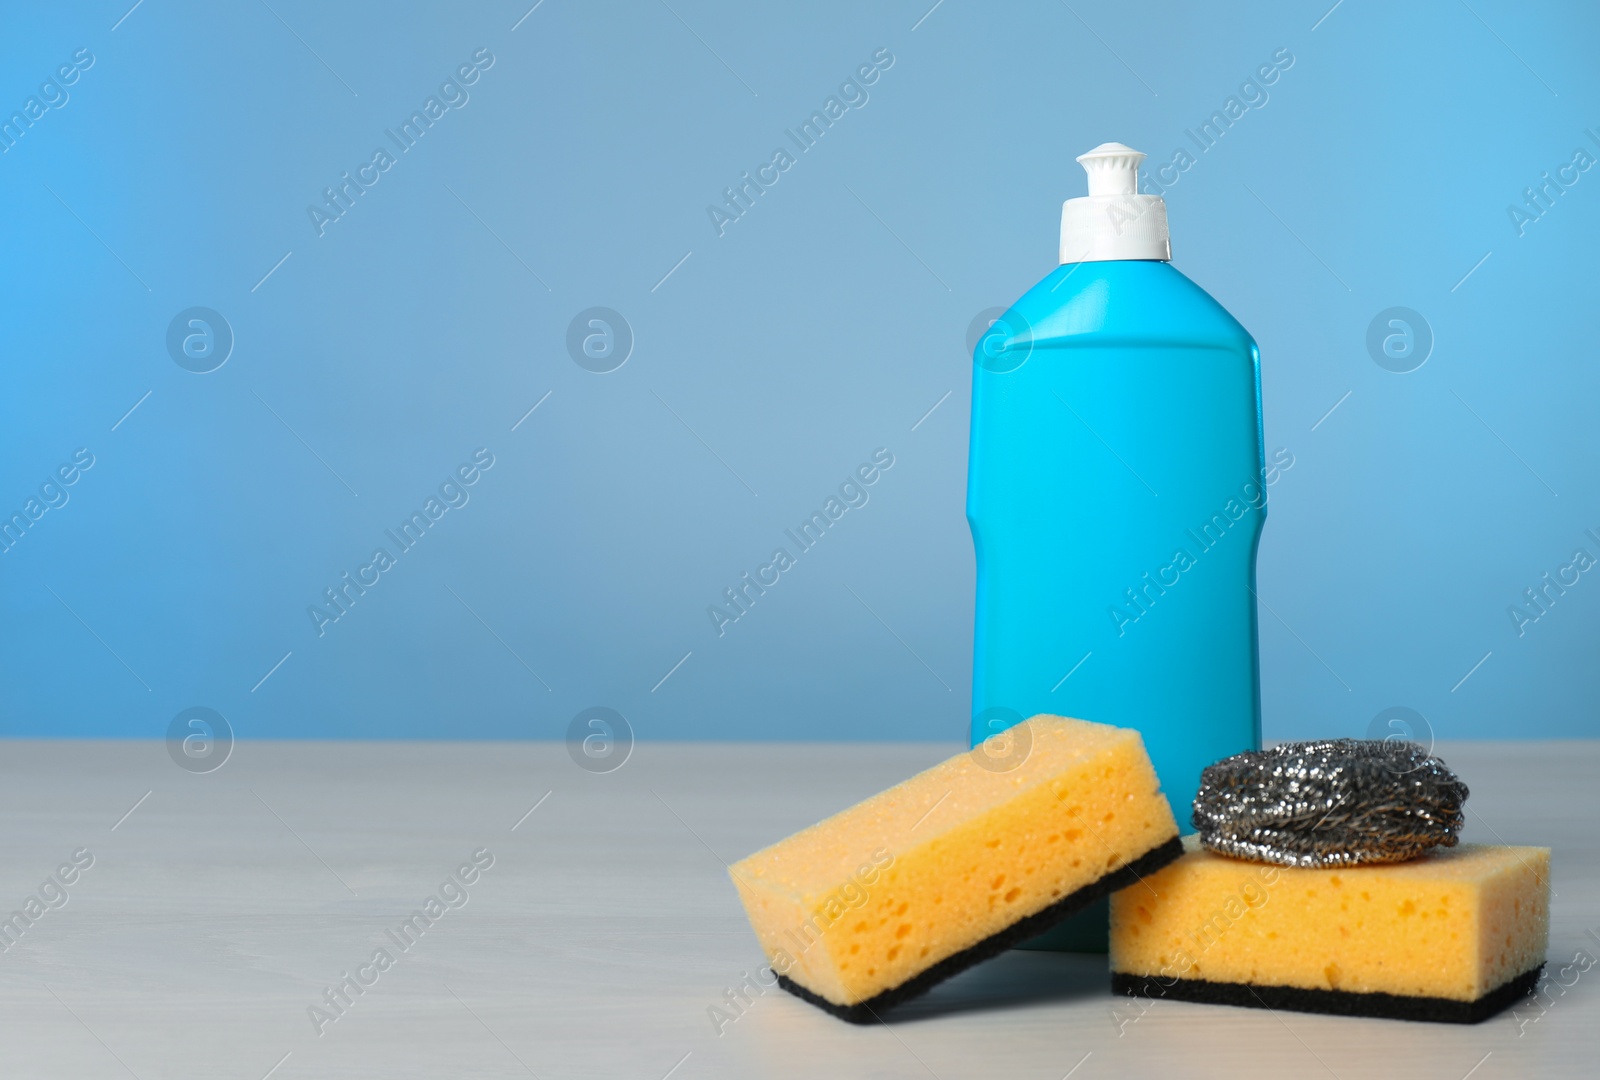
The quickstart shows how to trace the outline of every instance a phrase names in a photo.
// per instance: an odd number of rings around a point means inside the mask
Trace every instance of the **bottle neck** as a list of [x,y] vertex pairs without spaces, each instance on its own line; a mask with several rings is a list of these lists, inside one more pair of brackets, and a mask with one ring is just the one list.
[[1170,261],[1171,254],[1165,202],[1160,196],[1131,194],[1087,196],[1068,200],[1063,203],[1059,254],[1061,264],[1098,261],[1149,260]]

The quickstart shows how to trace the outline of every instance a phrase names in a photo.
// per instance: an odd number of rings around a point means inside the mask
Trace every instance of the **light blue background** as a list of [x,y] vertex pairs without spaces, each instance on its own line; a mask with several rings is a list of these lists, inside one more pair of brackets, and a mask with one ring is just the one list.
[[[1176,264],[1239,317],[1261,343],[1267,448],[1287,447],[1295,464],[1273,488],[1259,559],[1265,735],[1361,734],[1384,707],[1416,708],[1442,738],[1596,735],[1598,576],[1587,574],[1520,638],[1506,609],[1581,546],[1596,554],[1594,267],[1600,171],[1588,173],[1520,237],[1506,211],[1600,127],[1595,8],[1482,0],[1396,5],[1307,3],[1214,6],[949,0],[795,6],[546,0],[513,30],[530,4],[178,3],[112,3],[4,6],[0,113],[16,109],[80,46],[96,63],[0,161],[5,257],[0,503],[9,515],[79,446],[97,462],[0,562],[0,730],[9,735],[158,736],[184,707],[217,708],[243,737],[557,738],[584,707],[618,708],[642,738],[961,739],[967,727],[974,565],[964,515],[970,320],[1015,298],[1054,265],[1060,201],[1084,190],[1075,154],[1111,139],[1165,159],[1280,47],[1296,62],[1168,194]],[[320,638],[305,611],[480,446],[497,462],[423,542]],[[897,462],[828,536],[720,638],[705,611],[880,446]],[[481,47],[496,57],[470,94],[320,238],[305,211]],[[719,238],[705,210],[882,47],[896,59],[855,108]],[[226,365],[203,376],[179,368],[164,346],[172,316],[196,304],[222,312],[237,338]],[[574,364],[564,343],[573,315],[597,304],[621,311],[637,338],[626,365],[602,376]],[[1377,366],[1364,343],[1373,316],[1399,304],[1423,313],[1437,340],[1425,366],[1402,376]]]

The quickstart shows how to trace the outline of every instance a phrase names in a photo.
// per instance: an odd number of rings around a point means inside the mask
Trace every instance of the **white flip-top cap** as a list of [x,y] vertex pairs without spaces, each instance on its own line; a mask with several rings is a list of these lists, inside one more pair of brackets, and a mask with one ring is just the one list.
[[1088,196],[1066,200],[1063,204],[1060,239],[1060,259],[1061,263],[1124,260],[1170,260],[1170,244],[1165,204],[1161,196],[1137,194],[1138,168],[1147,155],[1119,143],[1105,143],[1076,158],[1088,175]]

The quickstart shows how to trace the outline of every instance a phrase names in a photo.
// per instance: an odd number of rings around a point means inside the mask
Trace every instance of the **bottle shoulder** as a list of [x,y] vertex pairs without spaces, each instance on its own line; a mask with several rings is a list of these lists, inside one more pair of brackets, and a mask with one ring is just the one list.
[[1005,316],[1010,332],[1006,347],[1059,348],[1105,344],[1186,344],[1249,353],[1255,350],[1255,342],[1241,324],[1206,291],[1165,261],[1130,261],[1077,262],[1056,267],[1014,304]]

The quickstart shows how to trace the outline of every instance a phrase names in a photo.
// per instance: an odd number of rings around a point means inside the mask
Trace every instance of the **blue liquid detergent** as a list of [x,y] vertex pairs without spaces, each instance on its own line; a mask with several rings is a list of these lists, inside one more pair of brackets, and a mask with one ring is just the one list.
[[[977,555],[977,587],[972,740],[974,745],[1039,712],[1140,729],[1180,828],[1187,833],[1201,769],[1220,758],[1260,745],[1255,558],[1266,505],[1257,345],[1214,299],[1168,264],[1165,208],[1158,197],[1135,195],[1138,152],[1108,143],[1080,159],[1089,171],[1091,196],[1064,206],[1062,263],[993,324],[975,349],[967,511]],[[1103,902],[1033,942],[1032,947],[1104,951],[1108,916]]]

